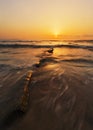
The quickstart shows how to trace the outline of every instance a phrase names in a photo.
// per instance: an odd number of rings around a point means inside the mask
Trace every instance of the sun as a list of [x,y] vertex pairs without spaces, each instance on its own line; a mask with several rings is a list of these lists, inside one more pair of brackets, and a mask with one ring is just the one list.
[[55,25],[55,27],[54,25],[51,29],[51,33],[54,38],[58,39],[60,35],[60,27]]
[[59,34],[59,32],[58,31],[54,31],[54,37],[57,38],[58,38]]
[[58,32],[54,32],[54,36],[57,38],[59,34]]

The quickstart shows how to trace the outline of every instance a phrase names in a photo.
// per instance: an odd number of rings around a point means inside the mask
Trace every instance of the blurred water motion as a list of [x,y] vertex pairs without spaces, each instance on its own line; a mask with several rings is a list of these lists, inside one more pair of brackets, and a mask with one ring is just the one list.
[[[37,130],[69,130],[67,129],[76,130],[93,130],[93,99],[92,101],[93,95],[93,46],[91,42],[87,42],[83,43],[73,42],[69,44],[69,42],[63,43],[57,41],[55,42],[46,42],[44,41],[40,42],[35,42],[35,44],[31,43],[19,43],[16,46],[15,43],[10,43],[9,47],[5,42],[3,47],[1,41],[0,46],[0,102],[0,126],[6,118],[6,123],[8,119],[10,121],[4,125],[1,129],[3,130],[5,125],[7,130],[25,129],[30,130],[30,129]],[[12,111],[16,108],[19,99],[23,92],[24,79],[29,70],[33,70],[32,80],[30,86],[30,97],[29,110],[24,116],[20,117],[20,114]],[[53,47],[53,53],[48,53],[49,47]],[[26,44],[26,46],[23,45]]]

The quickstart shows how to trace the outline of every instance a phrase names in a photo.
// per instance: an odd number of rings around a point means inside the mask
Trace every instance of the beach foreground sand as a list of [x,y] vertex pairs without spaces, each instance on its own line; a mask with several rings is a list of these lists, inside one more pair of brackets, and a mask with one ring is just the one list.
[[33,70],[28,90],[29,92],[27,100],[26,110],[24,111],[20,110],[20,100],[22,96],[23,94],[24,96],[24,82],[25,77],[22,77],[21,80],[16,83],[13,89],[14,90],[11,90],[9,94],[11,98],[7,103],[6,107],[1,115],[3,115],[4,118],[1,124],[1,128],[0,130],[48,130],[93,130],[93,93],[92,82],[90,82],[89,87],[89,88],[81,81],[85,79],[77,79],[71,75],[69,74],[71,73],[64,73],[64,69],[60,69],[57,63],[50,58],[52,57],[47,57],[43,59],[41,59],[39,63],[33,66]]

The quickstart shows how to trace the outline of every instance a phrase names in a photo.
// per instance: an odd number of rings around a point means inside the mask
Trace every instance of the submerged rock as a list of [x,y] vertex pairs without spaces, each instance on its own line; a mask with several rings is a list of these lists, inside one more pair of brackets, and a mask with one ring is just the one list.
[[53,53],[53,50],[55,49],[51,48],[47,51],[50,53]]
[[30,97],[29,87],[32,75],[32,71],[30,71],[25,79],[24,92],[20,100],[19,106],[19,110],[22,112],[26,112],[28,108],[29,101]]

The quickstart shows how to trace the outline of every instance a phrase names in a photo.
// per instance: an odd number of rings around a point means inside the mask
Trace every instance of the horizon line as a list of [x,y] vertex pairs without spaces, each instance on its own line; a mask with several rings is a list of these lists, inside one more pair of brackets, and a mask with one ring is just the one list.
[[0,39],[0,42],[27,42],[40,41],[93,41],[93,39],[62,39],[64,40],[60,39],[43,39],[41,40],[42,39],[38,40],[40,39],[36,40],[32,39],[34,40],[29,39],[25,40],[19,39]]

